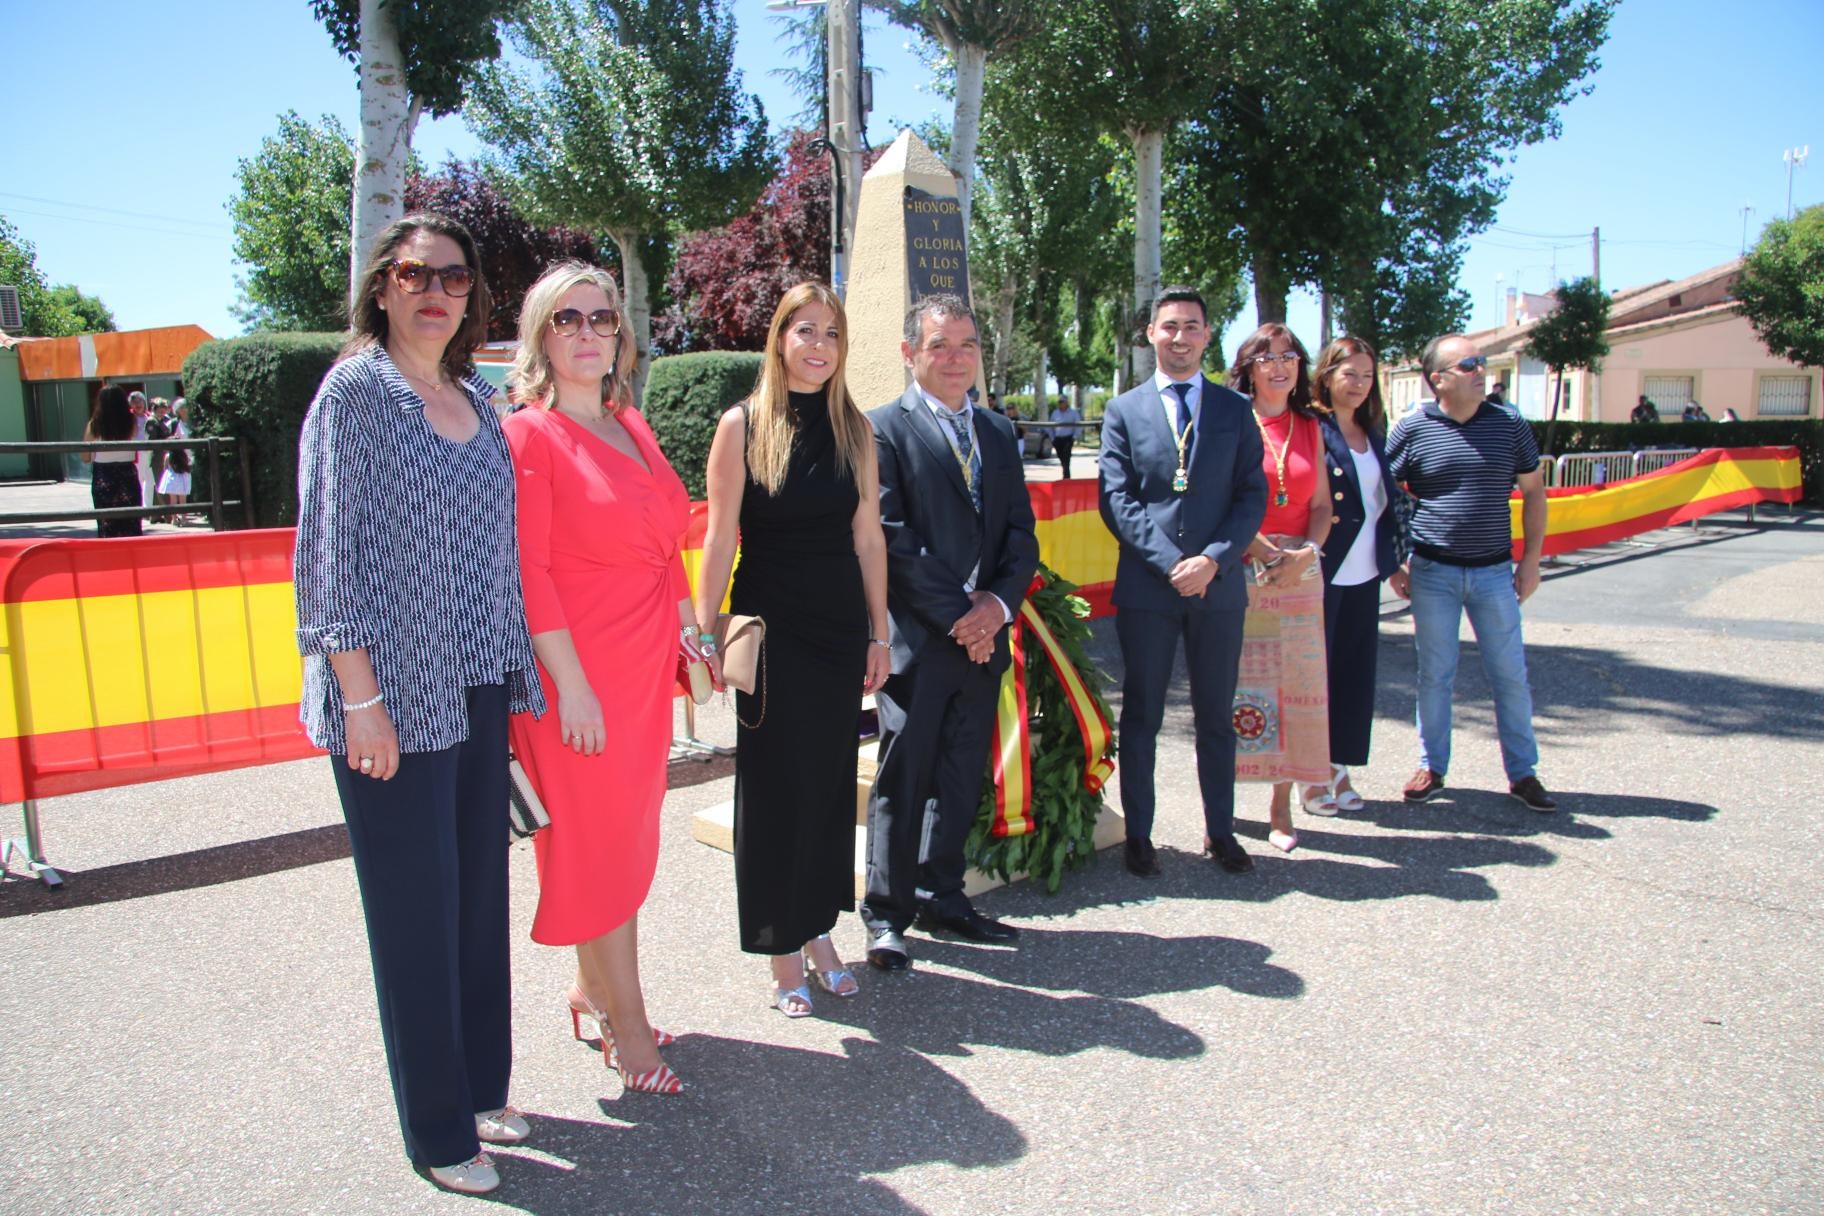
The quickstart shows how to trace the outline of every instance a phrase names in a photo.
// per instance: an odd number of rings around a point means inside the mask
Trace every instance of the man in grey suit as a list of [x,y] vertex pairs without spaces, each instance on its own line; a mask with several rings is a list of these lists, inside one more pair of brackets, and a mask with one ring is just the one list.
[[1011,659],[1007,631],[1039,562],[1034,520],[1012,424],[1000,415],[972,407],[967,395],[979,372],[980,342],[973,314],[961,297],[941,295],[922,298],[908,314],[902,352],[914,381],[900,399],[871,411],[879,464],[880,511],[887,549],[892,674],[875,697],[881,726],[880,759],[868,806],[867,883],[861,914],[870,931],[869,962],[882,970],[904,970],[911,961],[902,935],[913,923],[979,942],[1010,944],[1018,931],[975,911],[963,890],[963,847],[975,818],[989,755],[998,685]]
[[1125,865],[1136,876],[1156,877],[1161,871],[1151,836],[1155,806],[1154,778],[1156,742],[1179,638],[1183,635],[1194,715],[1197,762],[1209,854],[1228,873],[1246,873],[1254,864],[1233,836],[1235,737],[1232,714],[1247,598],[1243,553],[1263,522],[1266,503],[1263,445],[1247,399],[1201,375],[1201,360],[1211,337],[1203,298],[1189,287],[1167,287],[1156,300],[1147,333],[1159,365],[1155,377],[1108,403],[1098,467],[1100,513],[1120,545],[1113,598],[1125,673],[1119,725],[1120,787],[1126,826]]

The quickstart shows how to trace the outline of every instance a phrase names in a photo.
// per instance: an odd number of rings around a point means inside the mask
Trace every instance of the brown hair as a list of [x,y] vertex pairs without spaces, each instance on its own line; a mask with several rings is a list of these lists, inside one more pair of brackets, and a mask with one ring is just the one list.
[[461,247],[473,277],[473,286],[464,301],[465,309],[463,321],[444,351],[441,364],[452,377],[463,377],[473,372],[472,353],[485,343],[491,300],[473,237],[462,223],[432,211],[409,214],[382,230],[363,268],[355,295],[350,336],[339,357],[345,359],[373,345],[384,345],[389,333],[387,313],[378,303],[384,289],[383,276],[389,271],[398,247],[416,231],[427,231],[452,238]]
[[788,400],[787,374],[783,354],[784,336],[795,315],[809,304],[822,304],[833,312],[838,332],[834,370],[824,386],[842,474],[857,483],[873,438],[872,427],[847,391],[845,373],[849,333],[843,303],[826,284],[808,280],[789,289],[781,299],[769,326],[761,374],[748,404],[746,458],[753,478],[771,494],[777,494],[785,479],[797,427]]
[[603,375],[601,403],[612,415],[633,404],[632,378],[635,361],[634,343],[616,282],[606,270],[573,259],[550,266],[528,291],[519,316],[519,348],[508,376],[512,400],[549,407],[554,404],[552,367],[544,344],[561,297],[576,285],[593,284],[605,293],[611,309],[621,316],[622,332],[613,340],[615,353],[612,367]]
[[1355,410],[1356,421],[1364,430],[1383,431],[1386,424],[1386,412],[1379,384],[1377,351],[1366,340],[1352,336],[1342,336],[1329,343],[1323,350],[1311,375],[1312,387],[1316,404],[1324,413],[1333,412],[1328,380],[1341,364],[1350,358],[1359,355],[1368,357],[1373,365],[1369,394]]
[[1285,324],[1270,322],[1261,326],[1239,345],[1228,373],[1228,386],[1243,395],[1252,396],[1251,361],[1255,356],[1269,352],[1273,341],[1284,338],[1299,356],[1296,380],[1288,401],[1289,407],[1307,414],[1314,414],[1309,370],[1310,362],[1308,351],[1292,331]]

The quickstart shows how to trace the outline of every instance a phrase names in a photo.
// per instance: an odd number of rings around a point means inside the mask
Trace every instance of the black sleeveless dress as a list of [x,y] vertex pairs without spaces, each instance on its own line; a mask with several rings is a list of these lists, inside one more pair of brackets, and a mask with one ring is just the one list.
[[851,525],[859,501],[856,483],[842,475],[824,394],[789,394],[798,429],[786,479],[776,496],[748,476],[740,516],[741,556],[732,581],[731,611],[765,619],[764,678],[754,695],[737,694],[738,726],[735,788],[734,851],[741,948],[748,953],[787,955],[833,927],[840,913],[853,907],[858,725],[870,625]]

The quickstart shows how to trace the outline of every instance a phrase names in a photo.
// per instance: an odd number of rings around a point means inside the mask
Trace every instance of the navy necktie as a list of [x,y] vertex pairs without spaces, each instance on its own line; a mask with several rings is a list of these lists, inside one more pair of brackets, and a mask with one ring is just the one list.
[[1188,432],[1192,425],[1192,415],[1188,400],[1189,392],[1192,386],[1189,382],[1178,382],[1169,384],[1170,389],[1174,392],[1178,399],[1178,430],[1181,435]]

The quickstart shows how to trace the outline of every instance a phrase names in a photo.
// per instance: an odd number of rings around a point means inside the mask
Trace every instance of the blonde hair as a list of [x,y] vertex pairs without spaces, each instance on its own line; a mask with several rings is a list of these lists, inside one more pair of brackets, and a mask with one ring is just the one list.
[[544,344],[561,297],[576,285],[595,285],[605,293],[610,308],[622,317],[621,333],[614,339],[615,353],[612,365],[602,379],[602,403],[611,415],[633,405],[632,378],[635,359],[634,343],[617,285],[607,271],[580,261],[568,260],[550,267],[526,293],[518,323],[519,347],[508,376],[514,400],[550,409],[554,402],[554,373]]
[[848,339],[846,315],[839,297],[824,283],[807,281],[790,288],[781,300],[770,323],[760,377],[748,404],[746,457],[752,477],[773,496],[783,487],[797,428],[789,405],[787,375],[783,352],[784,336],[796,313],[811,304],[822,304],[833,313],[838,333],[834,369],[825,386],[829,415],[839,457],[839,474],[857,483],[872,438],[872,428],[846,389],[845,373]]

